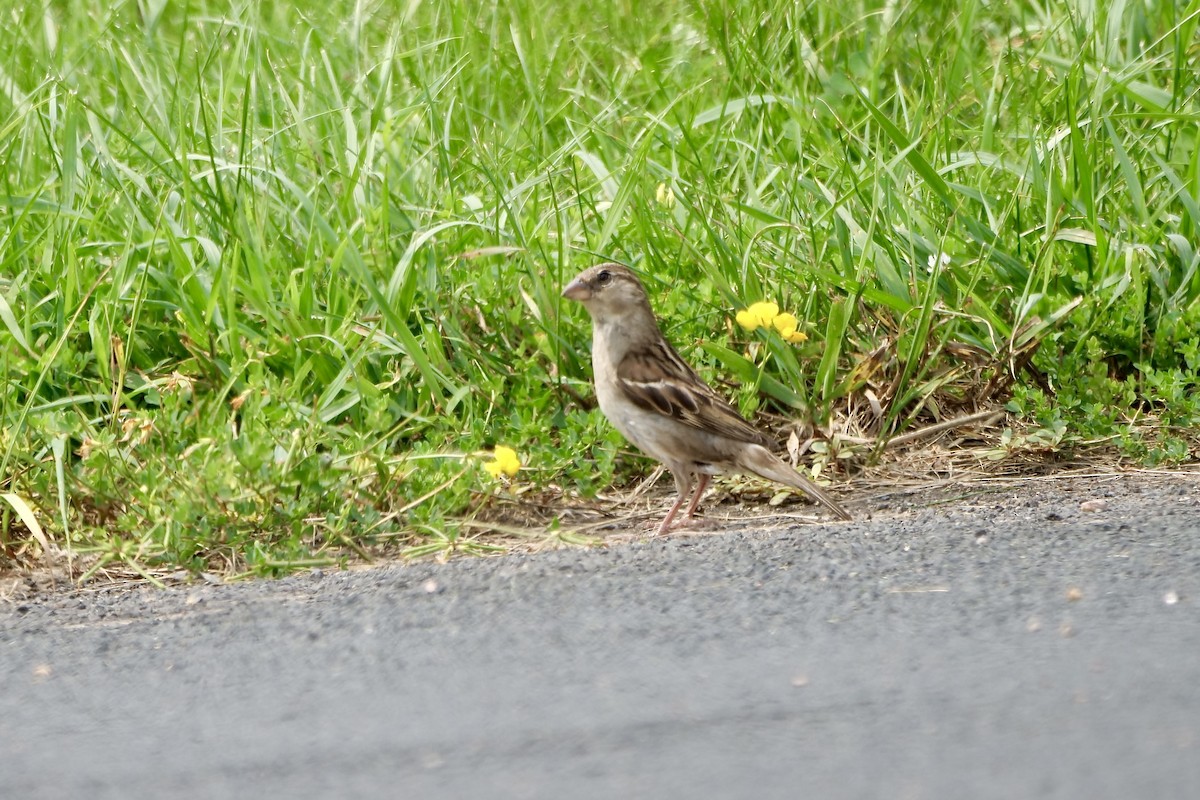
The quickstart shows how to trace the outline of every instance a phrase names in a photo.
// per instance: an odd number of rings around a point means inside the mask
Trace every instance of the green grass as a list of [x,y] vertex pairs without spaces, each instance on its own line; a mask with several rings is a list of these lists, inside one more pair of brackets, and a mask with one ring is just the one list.
[[[734,397],[748,413],[765,404],[817,425],[840,419],[881,440],[930,420],[1006,401],[1022,422],[1006,443],[1052,449],[1105,440],[1129,458],[1164,464],[1195,458],[1200,410],[1200,2],[731,2],[563,3],[541,0],[310,4],[62,0],[6,7],[0,49],[0,483],[0,555],[9,561],[30,554],[30,513],[46,538],[97,568],[272,574],[384,550],[423,554],[488,551],[488,535],[460,521],[514,491],[562,488],[588,495],[645,466],[576,395],[588,396],[587,321],[558,295],[571,274],[601,258],[628,262],[644,273],[670,336],[708,375],[738,379]],[[799,345],[733,325],[734,311],[764,298],[797,315],[809,341]],[[525,464],[512,488],[483,471],[483,455],[496,443],[515,446]]]

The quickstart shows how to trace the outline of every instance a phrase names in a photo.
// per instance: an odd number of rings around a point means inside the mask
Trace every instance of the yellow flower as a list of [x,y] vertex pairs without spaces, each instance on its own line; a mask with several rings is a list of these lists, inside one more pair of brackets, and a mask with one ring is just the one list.
[[752,331],[758,328],[771,326],[773,321],[780,311],[778,305],[772,302],[761,301],[751,304],[748,308],[737,312],[736,317],[738,324],[748,331]]
[[521,467],[521,463],[514,449],[499,445],[494,448],[493,455],[493,460],[484,463],[484,468],[492,477],[497,478],[502,474],[511,478],[515,476]]
[[661,183],[657,186],[656,193],[656,201],[661,205],[668,209],[674,208],[675,202],[675,196],[673,190],[666,183]]
[[777,331],[786,336],[788,331],[795,331],[798,325],[798,320],[793,314],[784,312],[776,315],[772,321],[773,326]]
[[777,304],[767,301],[762,301],[751,304],[748,308],[738,311],[735,318],[739,325],[749,332],[761,327],[772,328],[777,331],[784,340],[793,344],[806,341],[808,337],[802,332],[798,330],[799,322],[793,314],[787,312],[781,313]]
[[789,343],[796,344],[807,341],[808,337],[805,333],[795,330],[791,330],[782,334],[783,338]]
[[798,320],[792,313],[782,313],[775,316],[772,322],[774,327],[785,341],[793,344],[802,342],[808,340],[806,334],[797,330],[798,326]]

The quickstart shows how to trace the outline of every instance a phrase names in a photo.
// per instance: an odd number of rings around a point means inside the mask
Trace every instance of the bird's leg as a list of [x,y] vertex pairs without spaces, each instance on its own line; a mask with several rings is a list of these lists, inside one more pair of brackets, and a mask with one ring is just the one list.
[[669,510],[658,529],[655,535],[663,535],[669,530],[671,523],[674,517],[687,498],[686,494],[681,494]]
[[685,520],[690,520],[699,504],[709,482],[710,476],[706,474],[700,474],[697,487],[691,501],[686,509]]
[[[656,535],[664,535],[669,529],[672,521],[679,510],[691,492],[692,484],[691,475],[684,469],[671,469],[675,481],[679,497],[669,510],[659,528]],[[706,475],[701,483],[706,482]],[[692,508],[687,515],[690,516]]]

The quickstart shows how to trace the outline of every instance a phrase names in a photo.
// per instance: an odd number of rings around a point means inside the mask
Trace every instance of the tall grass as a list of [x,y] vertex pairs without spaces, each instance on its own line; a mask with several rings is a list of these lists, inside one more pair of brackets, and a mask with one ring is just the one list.
[[[27,509],[47,537],[95,570],[118,564],[151,575],[164,568],[271,573],[393,546],[419,553],[487,550],[487,538],[458,521],[508,489],[478,468],[491,445],[515,444],[525,461],[517,488],[595,491],[631,465],[617,436],[576,398],[589,396],[586,322],[557,299],[565,278],[600,258],[629,262],[645,275],[672,339],[708,373],[738,378],[737,400],[748,413],[764,402],[819,427],[833,421],[882,440],[918,423],[1006,401],[1052,447],[1109,438],[1135,458],[1172,462],[1195,456],[1200,348],[1200,44],[1200,1],[1111,3],[681,2],[563,4],[546,0],[334,3],[303,10],[284,4],[66,1],[8,8],[0,48],[0,488],[6,493],[0,543],[7,559],[29,551]],[[808,341],[798,346],[732,325],[734,310],[767,298],[799,316]]]

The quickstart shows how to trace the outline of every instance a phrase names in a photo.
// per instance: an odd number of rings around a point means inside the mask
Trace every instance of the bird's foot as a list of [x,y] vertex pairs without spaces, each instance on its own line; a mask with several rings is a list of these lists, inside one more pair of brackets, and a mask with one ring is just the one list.
[[665,526],[657,526],[652,534],[653,539],[674,533],[699,532],[713,529],[715,525],[714,521],[701,517],[688,517],[671,523]]

